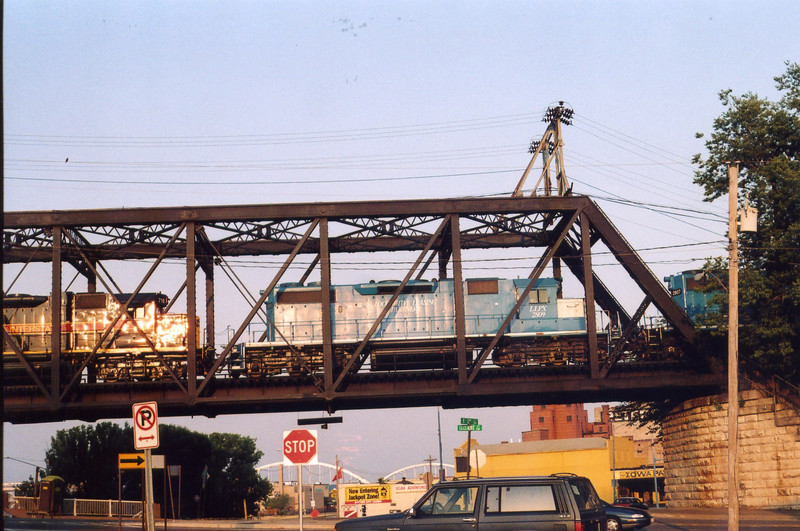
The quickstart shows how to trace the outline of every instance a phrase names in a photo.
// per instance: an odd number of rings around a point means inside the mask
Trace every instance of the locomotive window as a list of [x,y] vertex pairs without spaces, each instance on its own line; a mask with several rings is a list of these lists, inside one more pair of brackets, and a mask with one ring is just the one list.
[[487,294],[498,294],[498,283],[497,279],[489,279],[485,280],[467,280],[467,289],[468,295]]
[[[280,292],[277,296],[277,304],[301,304],[314,303],[321,304],[321,289],[304,289],[302,290],[296,290]],[[330,302],[335,304],[335,291],[331,289],[330,298]]]
[[540,304],[548,302],[547,290],[543,289],[535,289],[530,291],[529,298],[529,304]]
[[85,309],[106,308],[106,294],[102,293],[88,293],[86,294],[77,294],[75,297],[75,309]]

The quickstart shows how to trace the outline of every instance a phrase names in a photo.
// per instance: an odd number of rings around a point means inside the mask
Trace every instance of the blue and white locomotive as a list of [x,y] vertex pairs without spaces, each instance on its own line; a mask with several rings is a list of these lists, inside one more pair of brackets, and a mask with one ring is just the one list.
[[[456,367],[454,283],[451,278],[438,281],[409,281],[366,347],[371,371],[449,368]],[[282,373],[299,374],[322,369],[322,325],[321,288],[318,283],[307,284],[287,283],[277,287],[266,299],[267,326],[263,341],[239,343],[231,354],[229,369],[232,376],[260,377]],[[510,366],[579,362],[586,357],[586,320],[584,299],[557,297],[559,282],[551,277],[538,280],[508,327],[492,358],[495,365]],[[335,361],[340,367],[352,355],[399,285],[399,280],[331,286],[332,335]],[[463,282],[467,351],[468,358],[472,359],[473,351],[488,345],[529,283],[529,279],[478,278]]]
[[669,292],[673,299],[686,313],[690,320],[697,324],[701,324],[713,314],[719,313],[720,309],[719,305],[711,300],[720,293],[719,287],[723,285],[717,282],[710,274],[702,270],[689,270],[681,273],[664,277]]

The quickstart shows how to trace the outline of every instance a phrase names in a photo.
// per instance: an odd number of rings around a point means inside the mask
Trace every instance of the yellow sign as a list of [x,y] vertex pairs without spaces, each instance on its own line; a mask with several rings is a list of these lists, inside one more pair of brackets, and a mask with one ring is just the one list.
[[364,486],[344,487],[344,494],[345,498],[344,503],[391,503],[391,487],[388,485],[372,485],[370,486]]
[[145,462],[144,453],[119,453],[118,469],[145,469]]
[[[652,468],[645,468],[641,469],[619,470],[615,471],[615,479],[623,480],[632,479],[642,479],[653,478],[654,472]],[[656,468],[656,477],[660,478],[664,477],[664,468]]]
[[[120,453],[118,459],[118,469],[145,469],[145,453]],[[164,455],[151,455],[151,465],[153,469],[161,469],[165,468],[165,460]]]

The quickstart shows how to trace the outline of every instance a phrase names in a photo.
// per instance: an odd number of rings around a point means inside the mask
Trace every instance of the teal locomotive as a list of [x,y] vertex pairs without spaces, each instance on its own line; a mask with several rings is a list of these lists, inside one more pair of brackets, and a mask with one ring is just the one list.
[[[456,367],[454,280],[409,281],[372,337],[366,350],[369,356],[368,368],[373,371],[437,369],[450,369]],[[266,329],[257,340],[239,343],[231,354],[229,369],[233,376],[260,377],[282,373],[298,374],[322,368],[322,292],[319,283],[302,284],[288,283],[277,287],[266,299]],[[506,329],[502,341],[493,352],[493,364],[505,367],[545,364],[581,363],[586,357],[586,321],[584,299],[558,298],[559,282],[551,277],[538,280]],[[332,286],[330,296],[334,359],[337,365],[343,365],[353,354],[399,285],[399,280]],[[466,336],[468,358],[472,359],[473,353],[489,344],[529,283],[529,279],[480,278],[464,280],[463,287]]]

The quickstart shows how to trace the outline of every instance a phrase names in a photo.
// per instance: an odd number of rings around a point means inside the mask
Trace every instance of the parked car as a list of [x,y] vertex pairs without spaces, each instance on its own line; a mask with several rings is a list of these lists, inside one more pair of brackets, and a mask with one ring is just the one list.
[[517,529],[536,531],[558,529],[592,531],[606,531],[606,519],[603,504],[590,481],[586,478],[570,474],[556,474],[547,476],[473,479],[438,483],[425,493],[420,500],[405,512],[369,517],[362,517],[337,522],[335,531],[368,530],[374,531],[424,529],[453,529],[477,531],[499,531]]
[[648,510],[649,508],[648,504],[636,497],[621,497],[615,499],[612,505],[616,506],[625,507],[631,507],[640,509],[644,510]]
[[614,505],[602,502],[605,508],[607,523],[606,531],[618,531],[628,529],[639,529],[647,526],[651,524],[653,520],[652,516],[645,510],[637,508]]

